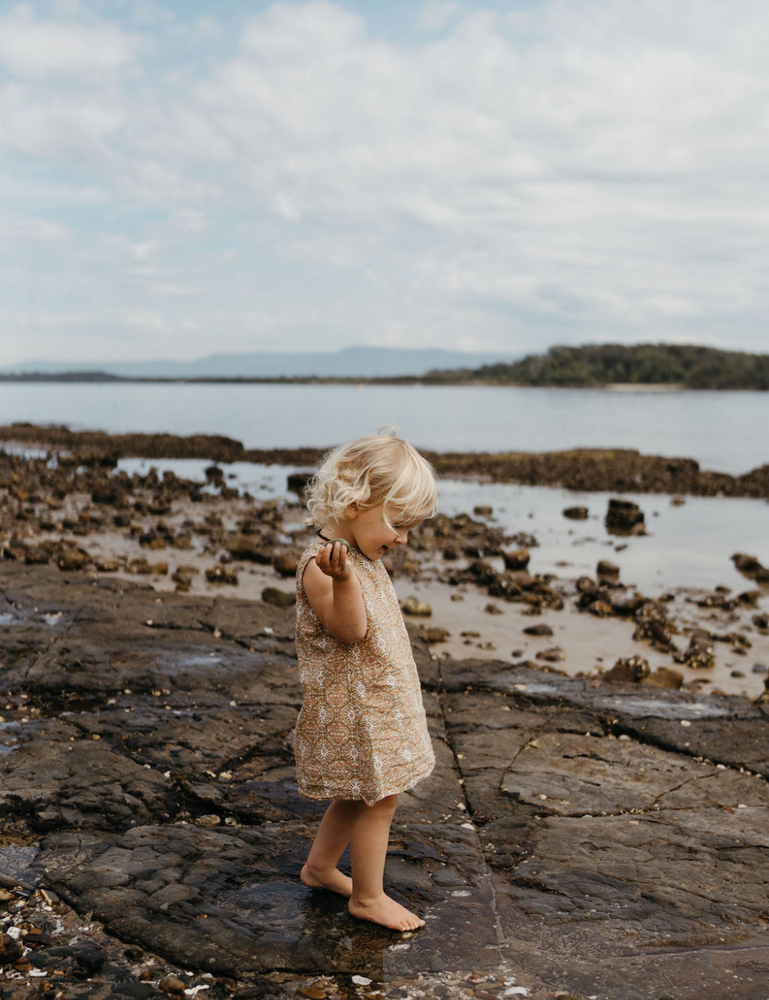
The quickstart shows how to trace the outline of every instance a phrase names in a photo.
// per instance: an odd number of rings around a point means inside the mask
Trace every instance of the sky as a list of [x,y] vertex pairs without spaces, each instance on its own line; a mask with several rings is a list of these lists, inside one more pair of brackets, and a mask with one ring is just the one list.
[[681,342],[767,351],[769,219],[769,4],[764,0],[336,0],[41,0],[17,4],[0,0],[0,367],[21,360],[196,358],[212,352],[334,350],[353,344],[529,353],[557,344]]

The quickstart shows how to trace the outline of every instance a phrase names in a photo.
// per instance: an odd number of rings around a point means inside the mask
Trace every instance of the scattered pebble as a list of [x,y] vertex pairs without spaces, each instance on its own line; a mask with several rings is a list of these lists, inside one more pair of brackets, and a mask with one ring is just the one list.
[[185,983],[173,974],[169,974],[161,979],[159,983],[160,989],[169,994],[174,995],[179,995],[183,993],[185,989]]
[[430,617],[432,614],[432,608],[430,604],[419,599],[412,595],[404,600],[401,605],[401,609],[404,614],[417,617]]
[[553,631],[552,627],[544,623],[534,625],[524,628],[523,632],[528,635],[535,636],[553,636]]
[[198,826],[204,828],[210,828],[218,826],[221,824],[221,818],[215,814],[207,814],[196,818],[194,823]]

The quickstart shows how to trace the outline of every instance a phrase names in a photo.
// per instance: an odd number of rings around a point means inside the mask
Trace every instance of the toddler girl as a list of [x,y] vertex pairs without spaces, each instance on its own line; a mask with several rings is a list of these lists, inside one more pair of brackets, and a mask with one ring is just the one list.
[[[428,733],[419,680],[397,597],[381,558],[389,550],[406,543],[409,531],[437,510],[434,471],[410,444],[390,434],[379,434],[349,443],[328,454],[310,485],[308,522],[317,526],[317,539],[303,552],[297,571],[297,652],[305,699],[297,722],[295,747],[299,793],[310,799],[331,799],[300,877],[308,887],[330,889],[349,897],[349,914],[402,932],[423,926],[425,922],[383,892],[383,874],[390,827],[399,792],[409,789],[432,771],[435,761]],[[349,842],[352,879],[336,867]]]

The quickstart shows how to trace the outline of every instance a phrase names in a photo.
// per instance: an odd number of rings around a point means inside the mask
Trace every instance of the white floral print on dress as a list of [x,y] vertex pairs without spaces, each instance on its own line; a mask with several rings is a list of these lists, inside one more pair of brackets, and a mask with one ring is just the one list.
[[[370,561],[355,548],[349,555],[360,582],[367,616],[367,634],[359,643],[345,644],[332,637],[312,611],[301,581],[307,562],[317,554],[322,542],[313,542],[303,554],[297,572],[297,654],[305,699],[297,722],[295,748],[299,793],[311,799],[362,799],[371,805],[385,796],[410,788],[433,770],[435,760],[429,738],[420,685],[409,639],[392,584],[381,561]],[[325,745],[331,753],[320,751]]]

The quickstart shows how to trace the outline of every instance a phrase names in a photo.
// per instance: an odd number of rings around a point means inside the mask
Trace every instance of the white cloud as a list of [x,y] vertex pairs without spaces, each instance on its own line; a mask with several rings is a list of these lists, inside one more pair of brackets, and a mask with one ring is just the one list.
[[74,103],[70,96],[60,96],[54,93],[39,96],[24,85],[12,83],[0,88],[0,149],[30,157],[63,160],[86,158],[109,159],[109,140],[125,122],[124,112],[106,95],[82,96],[82,102]]
[[92,79],[122,68],[134,58],[137,50],[137,41],[112,24],[70,23],[66,21],[42,22],[35,20],[32,8],[28,5],[19,5],[8,15],[0,18],[0,63],[10,73],[21,78],[40,78],[54,76]]
[[51,219],[35,217],[29,217],[12,213],[6,213],[0,209],[0,238],[8,241],[8,245],[17,247],[19,241],[35,243],[49,243],[60,244],[68,238],[67,228]]
[[420,6],[416,20],[416,25],[419,29],[430,32],[440,31],[453,21],[461,12],[460,4],[451,0],[427,0]]
[[[124,313],[157,323],[156,353],[164,353],[163,337],[194,320],[202,352],[227,305],[226,349],[246,348],[277,325],[292,348],[322,329],[330,347],[365,338],[413,345],[441,335],[449,345],[478,340],[517,350],[548,340],[675,338],[730,341],[738,330],[744,346],[758,346],[769,305],[764,262],[769,216],[763,207],[769,148],[765,141],[769,87],[763,41],[769,33],[769,7],[761,0],[702,0],[696,5],[647,0],[553,0],[504,12],[501,5],[431,1],[414,9],[417,32],[405,42],[373,34],[364,16],[337,2],[279,3],[246,20],[235,39],[219,10],[202,20],[147,3],[133,9],[131,25],[72,6],[59,7],[59,20],[46,21],[24,7],[0,19],[0,61],[14,78],[0,87],[0,149],[62,175],[41,179],[39,192],[65,191],[67,171],[79,171],[66,212],[75,213],[84,191],[102,192],[108,203],[95,201],[81,234],[73,217],[66,230],[80,251],[60,266],[68,281],[50,275],[50,294],[77,283],[77,268],[87,269],[99,322],[118,328]],[[25,217],[60,225],[49,193],[39,205],[24,169]],[[270,325],[251,324],[254,315],[271,317]]]

